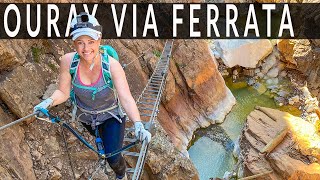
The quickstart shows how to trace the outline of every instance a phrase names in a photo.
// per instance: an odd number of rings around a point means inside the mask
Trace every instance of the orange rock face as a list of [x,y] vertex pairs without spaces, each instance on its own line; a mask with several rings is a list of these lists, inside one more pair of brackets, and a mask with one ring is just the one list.
[[[201,127],[205,127],[218,121],[222,122],[222,118],[211,118],[214,117],[222,117],[216,112],[228,113],[235,102],[234,97],[229,93],[222,77],[217,69],[214,58],[213,58],[206,42],[202,40],[187,40],[185,41],[176,41],[175,44],[172,55],[173,55],[170,66],[170,72],[168,79],[167,85],[164,96],[165,102],[164,106],[165,112],[161,111],[159,118],[160,121],[165,130],[170,134],[172,140],[179,149],[185,152],[188,144],[192,137],[193,131]],[[220,102],[228,98],[230,95],[230,100],[225,103],[223,108],[220,104]]]

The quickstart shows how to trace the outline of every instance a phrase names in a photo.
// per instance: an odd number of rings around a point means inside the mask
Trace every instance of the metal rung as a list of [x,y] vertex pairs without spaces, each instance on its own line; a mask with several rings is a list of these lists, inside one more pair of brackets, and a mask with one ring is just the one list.
[[153,80],[152,78],[151,82],[162,82],[162,80]]
[[148,86],[147,90],[148,89],[151,89],[149,88],[154,89],[160,89],[160,87],[156,86]]
[[144,91],[143,95],[147,95],[151,96],[154,95],[152,96],[157,96],[158,93],[150,93],[146,90],[147,91]]
[[167,63],[163,63],[163,65],[161,64],[156,66],[156,68],[163,67],[167,67],[168,66]]
[[138,140],[136,139],[128,138],[124,138],[124,141],[131,142],[136,142]]
[[156,66],[156,68],[154,69],[165,68],[168,66],[166,64],[164,65],[160,65]]
[[134,173],[134,170],[136,169],[132,168],[127,168],[126,171],[128,173]]
[[150,105],[154,105],[153,101],[152,103],[144,102],[138,102],[138,104],[143,104]]
[[148,110],[153,111],[155,109],[151,108],[139,107],[140,110]]
[[157,100],[157,98],[149,98],[143,97],[140,99],[151,100]]
[[146,93],[147,92],[143,93],[143,96],[147,96],[156,97],[159,95],[157,94],[156,94],[152,93],[154,94]]
[[135,152],[123,151],[123,153],[122,151],[123,155],[130,156],[139,156],[139,153]]
[[165,68],[156,68],[155,71],[156,72],[163,71],[167,69]]
[[156,80],[162,81],[164,79],[162,78],[153,78],[155,77],[151,78],[151,81]]
[[153,92],[153,93],[147,91],[149,90],[145,90],[143,94],[144,95],[157,96],[158,93]]
[[153,115],[151,114],[142,114],[141,112],[140,116],[151,117]]
[[155,77],[156,78],[163,78],[163,76],[152,76],[151,78]]
[[155,85],[160,86],[162,84],[160,83],[149,83],[148,86],[151,85]]
[[163,76],[154,76],[150,78],[152,79],[156,78],[159,79],[163,79]]
[[160,92],[157,90],[147,90],[147,92]]
[[158,85],[150,85],[147,87],[155,88],[159,88],[160,89],[161,88],[160,84]]
[[161,72],[154,75],[159,75],[160,76],[164,74],[165,74],[165,72]]
[[134,131],[136,129],[133,127],[129,128],[125,128],[126,131]]

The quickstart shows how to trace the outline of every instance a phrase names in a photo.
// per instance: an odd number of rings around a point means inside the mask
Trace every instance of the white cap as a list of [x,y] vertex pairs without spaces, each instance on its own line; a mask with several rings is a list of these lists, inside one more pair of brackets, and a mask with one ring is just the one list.
[[84,12],[82,12],[76,17],[72,19],[70,27],[71,27],[71,32],[70,34],[72,37],[73,42],[75,40],[79,37],[83,35],[85,35],[89,36],[95,40],[98,40],[102,35],[102,28],[96,18],[93,16]]

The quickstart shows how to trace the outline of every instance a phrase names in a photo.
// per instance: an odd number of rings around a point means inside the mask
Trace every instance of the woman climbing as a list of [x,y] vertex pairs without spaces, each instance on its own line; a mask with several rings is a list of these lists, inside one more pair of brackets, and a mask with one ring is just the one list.
[[[92,135],[97,136],[101,136],[103,143],[105,153],[109,153],[121,148],[123,143],[125,127],[125,118],[120,106],[122,106],[129,118],[134,122],[136,139],[150,141],[151,135],[144,127],[140,119],[140,115],[138,109],[132,96],[123,70],[119,62],[108,54],[101,46],[102,28],[95,17],[86,13],[81,13],[71,21],[71,35],[76,52],[68,53],[62,56],[60,64],[59,87],[50,97],[34,107],[34,111],[38,111],[41,108],[46,108],[60,104],[64,102],[69,98],[71,93],[71,98],[76,105],[74,111],[77,118]],[[126,169],[125,161],[121,154],[119,154],[106,159],[116,175],[116,179],[126,179],[125,169]]]

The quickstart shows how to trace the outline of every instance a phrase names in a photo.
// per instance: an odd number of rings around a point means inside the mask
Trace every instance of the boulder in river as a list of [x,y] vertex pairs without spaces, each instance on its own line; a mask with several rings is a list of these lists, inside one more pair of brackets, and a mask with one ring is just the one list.
[[217,40],[213,43],[216,43],[215,47],[217,47],[216,50],[218,51],[220,50],[219,54],[221,55],[221,58],[226,66],[231,67],[238,65],[242,67],[252,68],[256,68],[258,62],[266,57],[272,52],[273,48],[273,46],[270,41],[265,39],[255,40],[250,40],[248,39],[244,40],[240,40],[236,39],[238,40]]

